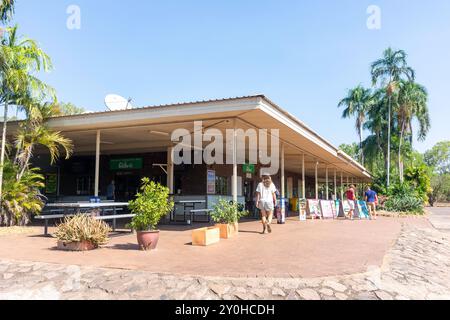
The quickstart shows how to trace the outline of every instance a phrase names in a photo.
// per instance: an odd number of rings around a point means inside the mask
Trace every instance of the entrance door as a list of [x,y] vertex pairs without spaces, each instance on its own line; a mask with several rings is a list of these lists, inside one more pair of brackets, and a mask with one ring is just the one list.
[[244,188],[243,188],[245,200],[245,209],[249,211],[251,216],[254,212],[255,210],[254,195],[255,197],[254,181],[252,180],[245,180],[244,183]]

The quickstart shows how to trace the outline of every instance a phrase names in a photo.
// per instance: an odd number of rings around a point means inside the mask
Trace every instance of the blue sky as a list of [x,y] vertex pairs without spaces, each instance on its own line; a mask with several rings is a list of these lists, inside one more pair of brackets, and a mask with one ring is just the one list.
[[[106,94],[114,93],[133,98],[133,105],[140,106],[248,95],[262,93],[299,118],[336,145],[358,141],[352,120],[340,120],[342,111],[337,108],[338,101],[345,96],[348,89],[359,84],[370,85],[369,66],[388,46],[403,49],[409,54],[409,64],[417,71],[417,81],[428,88],[430,97],[429,104],[433,127],[426,141],[414,144],[418,150],[425,151],[438,141],[450,139],[448,124],[450,117],[449,95],[450,89],[450,0],[417,1],[403,0],[369,1],[361,0],[279,1],[257,0],[126,1],[86,0],[17,0],[15,22],[19,23],[21,33],[37,40],[53,59],[54,70],[43,78],[57,89],[59,99],[93,110],[104,110],[103,100]],[[70,30],[66,27],[67,7],[74,4],[81,8],[81,30]],[[369,15],[365,12],[370,4],[381,7],[381,30],[369,30],[365,24]]]

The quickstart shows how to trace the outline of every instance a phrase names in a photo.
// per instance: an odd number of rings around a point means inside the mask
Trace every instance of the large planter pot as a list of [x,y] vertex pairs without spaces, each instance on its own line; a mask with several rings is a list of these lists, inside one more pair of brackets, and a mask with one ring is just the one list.
[[140,249],[144,251],[155,250],[159,239],[160,231],[158,230],[156,231],[137,231],[137,239]]
[[71,242],[67,243],[62,241],[58,241],[57,246],[58,250],[71,251],[88,251],[93,250],[98,248],[98,246],[97,246],[92,243],[88,241],[75,242]]
[[220,229],[216,227],[208,227],[210,228],[205,228],[197,229],[192,231],[192,245],[195,246],[208,246],[219,242],[220,240]]
[[233,223],[231,224],[217,224],[216,227],[218,227],[220,230],[220,238],[223,239],[228,239],[233,237],[237,235],[239,231],[238,224],[239,223]]

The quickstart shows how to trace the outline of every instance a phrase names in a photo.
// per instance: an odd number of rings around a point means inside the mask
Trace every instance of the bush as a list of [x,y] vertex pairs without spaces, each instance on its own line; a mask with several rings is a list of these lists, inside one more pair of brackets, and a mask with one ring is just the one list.
[[419,197],[408,195],[396,195],[390,197],[385,203],[385,208],[387,211],[394,212],[411,213],[424,214],[424,209],[423,200]]
[[136,214],[129,226],[137,231],[147,231],[154,230],[161,218],[167,214],[173,209],[174,205],[173,201],[169,201],[169,189],[166,187],[152,181],[148,178],[143,178],[141,187],[140,188],[141,192],[138,193],[135,200],[130,202],[129,207],[132,213]]
[[211,213],[211,217],[214,222],[221,224],[230,224],[237,223],[242,217],[246,216],[250,213],[243,209],[242,205],[232,202],[227,201],[223,199],[220,199],[217,204],[213,207],[213,211]]
[[111,230],[109,226],[103,221],[97,220],[91,216],[85,215],[78,215],[73,217],[66,217],[64,222],[58,226],[55,236],[60,241],[67,243],[87,241],[97,247],[108,242],[108,234]]

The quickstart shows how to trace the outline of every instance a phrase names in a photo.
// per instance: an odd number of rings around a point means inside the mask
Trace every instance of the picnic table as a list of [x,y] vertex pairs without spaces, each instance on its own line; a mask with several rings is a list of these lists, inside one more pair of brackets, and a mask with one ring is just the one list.
[[[192,224],[194,214],[198,212],[204,212],[208,210],[204,209],[196,209],[196,204],[206,204],[206,200],[181,200],[174,203],[177,204],[183,205],[183,222],[187,222],[188,225]],[[174,210],[173,215],[171,221],[174,222],[178,222],[175,218],[175,212]],[[186,215],[189,214],[190,218],[190,220],[186,220]]]
[[62,212],[61,214],[57,214],[41,215],[35,217],[35,219],[40,220],[44,220],[45,224],[44,229],[44,234],[48,236],[48,221],[55,219],[60,219],[82,213],[86,214],[90,211],[97,209],[102,213],[108,212],[112,212],[112,215],[101,215],[93,217],[98,220],[113,220],[113,232],[116,228],[116,220],[119,219],[131,218],[136,215],[130,214],[117,215],[117,211],[122,211],[124,207],[128,207],[129,203],[127,202],[102,202],[98,203],[82,202],[76,203],[54,203],[46,204],[45,208],[49,208],[51,212]]

